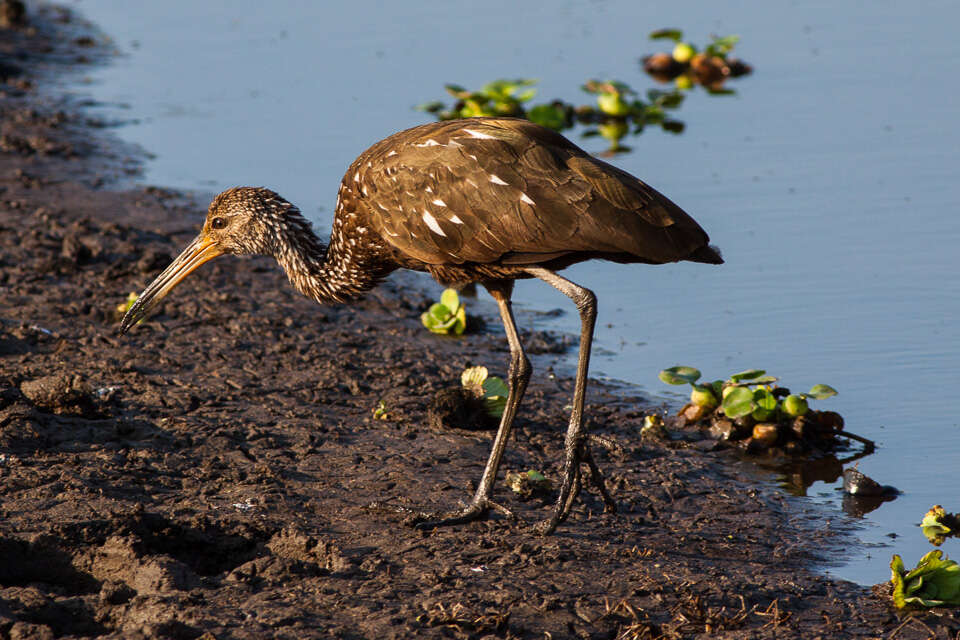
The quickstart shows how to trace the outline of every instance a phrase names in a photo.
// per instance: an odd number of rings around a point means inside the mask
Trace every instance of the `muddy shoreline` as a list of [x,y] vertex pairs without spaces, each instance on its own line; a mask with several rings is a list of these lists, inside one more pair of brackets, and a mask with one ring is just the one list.
[[[600,498],[586,490],[566,523],[549,539],[531,534],[550,506],[514,499],[500,482],[497,495],[525,521],[517,524],[493,514],[489,521],[425,534],[408,527],[400,507],[441,511],[467,497],[486,460],[491,434],[427,428],[427,404],[467,366],[480,363],[503,376],[508,351],[498,324],[458,340],[432,337],[418,323],[429,296],[395,278],[353,307],[321,307],[295,294],[273,262],[262,259],[217,261],[183,284],[156,316],[123,338],[117,338],[115,306],[154,277],[194,234],[207,204],[156,186],[110,191],[136,168],[130,150],[83,115],[77,100],[55,95],[52,79],[110,54],[95,34],[64,10],[31,8],[28,25],[0,30],[0,432],[0,638],[201,638],[422,637],[585,638],[785,638],[956,637],[960,621],[948,615],[927,615],[901,625],[882,586],[871,590],[818,575],[809,569],[851,538],[813,506],[770,487],[754,470],[704,443],[680,448],[639,442],[645,401],[593,382],[587,405],[593,430],[619,446],[595,452],[622,512],[604,515]],[[557,476],[572,380],[545,376],[549,355],[540,356],[503,465],[505,470],[537,469]],[[372,418],[382,399],[388,420]],[[557,340],[540,335],[545,351]]]

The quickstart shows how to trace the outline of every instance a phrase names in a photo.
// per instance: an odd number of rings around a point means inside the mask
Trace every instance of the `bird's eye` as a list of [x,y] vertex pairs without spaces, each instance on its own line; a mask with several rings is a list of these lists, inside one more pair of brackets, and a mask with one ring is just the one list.
[[221,217],[214,217],[211,222],[211,227],[214,229],[224,229],[227,223],[225,218]]

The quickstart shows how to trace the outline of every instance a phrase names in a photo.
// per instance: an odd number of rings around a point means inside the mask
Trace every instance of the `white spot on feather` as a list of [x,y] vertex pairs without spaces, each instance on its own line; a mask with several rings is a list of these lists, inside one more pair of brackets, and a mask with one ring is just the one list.
[[438,206],[445,207],[447,206],[445,202],[442,199],[438,198],[432,201],[432,203]]
[[450,218],[450,222],[457,224],[463,224],[463,221],[455,214]]
[[525,193],[521,193],[520,200],[521,201],[526,203],[530,205],[535,205],[535,202]]
[[495,137],[475,130],[469,129],[464,129],[464,131],[472,137],[478,139],[495,139]]
[[391,157],[399,154],[397,152],[396,150],[391,150],[390,152],[386,154],[386,157]]
[[359,171],[357,171],[354,176],[353,179],[355,182],[359,182],[360,180],[360,176]]
[[442,229],[439,225],[435,217],[431,215],[429,211],[425,210],[423,211],[422,218],[428,227],[435,233],[441,236],[446,237],[446,235]]
[[413,146],[419,147],[442,146],[440,143],[433,139],[429,139],[423,143],[416,144]]
[[489,180],[491,183],[499,185],[508,185],[508,183],[504,181],[496,175],[495,174],[491,174]]

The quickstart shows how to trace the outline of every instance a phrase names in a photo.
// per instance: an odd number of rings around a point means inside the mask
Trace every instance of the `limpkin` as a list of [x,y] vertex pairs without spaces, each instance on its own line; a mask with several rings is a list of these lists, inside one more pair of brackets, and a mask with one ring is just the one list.
[[539,277],[575,302],[581,319],[580,345],[572,410],[566,435],[564,470],[556,505],[539,530],[549,534],[567,516],[581,485],[580,464],[591,464],[591,479],[598,475],[586,444],[583,409],[596,307],[595,293],[558,275],[556,271],[588,259],[654,264],[685,261],[719,264],[724,262],[703,229],[678,206],[639,179],[589,155],[558,133],[517,118],[475,118],[427,124],[399,132],[371,146],[351,164],[340,185],[329,246],[316,237],[298,208],[266,188],[240,187],[224,191],[211,202],[201,234],[147,287],[122,321],[121,334],[142,318],[181,280],[206,261],[223,254],[257,254],[275,257],[297,291],[319,302],[348,302],[376,286],[386,275],[400,268],[429,272],[440,283],[455,287],[474,282],[482,283],[497,303],[509,345],[508,400],[482,477],[470,503],[447,517],[418,524],[421,528],[463,523],[485,516],[496,504],[492,501],[494,483],[515,415],[532,372],[514,321],[511,302],[514,280]]

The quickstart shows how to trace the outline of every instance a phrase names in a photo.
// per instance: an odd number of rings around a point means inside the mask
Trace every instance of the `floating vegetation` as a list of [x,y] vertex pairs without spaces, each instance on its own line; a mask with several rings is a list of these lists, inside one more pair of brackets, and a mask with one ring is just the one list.
[[428,310],[421,315],[421,321],[424,326],[433,333],[451,335],[462,335],[466,327],[466,314],[465,307],[461,302],[457,293],[454,289],[447,289],[442,293],[440,302],[432,304]]
[[673,53],[659,53],[643,58],[645,70],[657,80],[676,83],[673,90],[651,89],[641,92],[619,79],[589,80],[581,86],[582,90],[596,97],[594,104],[576,104],[558,99],[533,104],[536,80],[526,78],[500,79],[488,83],[477,89],[469,89],[457,84],[446,84],[445,89],[454,101],[435,100],[419,105],[417,109],[433,114],[439,121],[480,116],[521,117],[559,132],[583,125],[582,137],[602,137],[610,144],[601,156],[630,151],[622,142],[627,135],[637,135],[652,125],[671,133],[682,133],[686,124],[669,114],[682,105],[687,91],[699,84],[712,94],[728,94],[734,92],[723,85],[727,79],[751,73],[751,67],[730,55],[739,36],[714,37],[702,50],[682,39],[682,31],[664,28],[651,34],[651,38],[676,40]]
[[753,68],[741,60],[730,55],[734,47],[739,41],[739,36],[713,36],[708,44],[701,48],[683,39],[683,31],[676,29],[661,29],[651,33],[650,38],[655,40],[664,39],[676,42],[671,53],[656,53],[642,58],[644,70],[652,77],[661,82],[673,82],[678,90],[687,91],[699,84],[712,94],[731,94],[735,92],[725,86],[726,80],[750,74]]
[[895,606],[900,609],[908,607],[927,608],[942,606],[960,606],[960,566],[955,561],[944,558],[941,550],[932,550],[921,558],[916,568],[907,572],[900,556],[894,554],[890,565],[892,577],[893,592],[892,596]]
[[874,442],[843,430],[844,420],[837,412],[810,410],[809,399],[821,400],[836,395],[837,391],[828,385],[818,383],[805,393],[793,394],[789,389],[775,385],[778,379],[759,369],[752,369],[732,375],[726,380],[699,383],[701,372],[693,367],[677,366],[660,371],[660,381],[673,385],[689,384],[691,388],[690,402],[677,413],[679,426],[695,426],[703,429],[719,440],[739,446],[752,453],[767,451],[792,455],[822,454],[842,448],[837,437],[861,442],[872,452]]
[[920,524],[923,534],[931,543],[937,546],[941,545],[947,537],[951,537],[960,536],[960,514],[946,512],[944,508],[940,505],[934,505],[925,515]]

